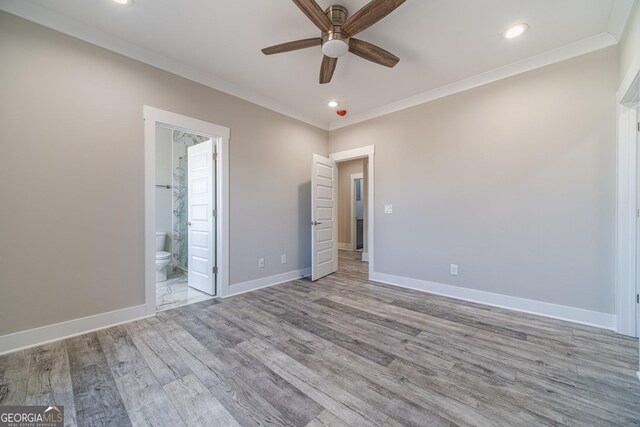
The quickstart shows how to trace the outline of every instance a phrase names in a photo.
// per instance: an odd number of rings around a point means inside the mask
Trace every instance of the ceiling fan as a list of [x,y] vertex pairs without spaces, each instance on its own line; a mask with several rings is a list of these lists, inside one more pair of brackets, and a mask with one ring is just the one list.
[[395,66],[399,61],[398,57],[375,45],[353,38],[353,36],[369,27],[388,15],[401,5],[406,0],[373,0],[348,18],[348,9],[339,5],[329,6],[324,12],[315,0],[292,0],[302,11],[322,32],[320,37],[298,40],[276,45],[261,50],[265,55],[269,55],[293,51],[322,45],[322,51],[324,55],[321,66],[319,80],[320,84],[329,83],[334,73],[338,58],[350,52],[365,59],[390,68]]

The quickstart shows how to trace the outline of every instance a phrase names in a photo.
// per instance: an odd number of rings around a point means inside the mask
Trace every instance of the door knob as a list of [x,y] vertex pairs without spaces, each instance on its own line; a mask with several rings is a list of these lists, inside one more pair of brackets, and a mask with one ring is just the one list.
[[312,220],[311,225],[319,225],[323,223],[318,221],[317,221],[313,221]]
[[188,226],[191,226],[191,222],[188,222]]

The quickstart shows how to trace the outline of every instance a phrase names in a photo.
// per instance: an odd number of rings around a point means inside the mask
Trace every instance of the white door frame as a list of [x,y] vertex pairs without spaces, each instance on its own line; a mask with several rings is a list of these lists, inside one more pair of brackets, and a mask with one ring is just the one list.
[[616,230],[616,315],[617,319],[616,332],[634,337],[640,335],[636,325],[636,293],[640,291],[638,281],[639,254],[637,249],[638,241],[638,191],[637,184],[640,173],[638,166],[638,112],[640,93],[640,63],[636,63],[622,83],[618,92],[618,133],[617,156],[617,207]]
[[146,315],[156,315],[155,251],[155,237],[156,229],[155,206],[156,199],[155,186],[156,126],[160,125],[174,129],[193,132],[205,136],[211,137],[216,143],[217,160],[216,175],[216,207],[217,211],[216,234],[216,263],[218,268],[216,296],[223,297],[229,293],[229,149],[230,129],[228,128],[145,105],[143,109],[144,131],[144,226],[145,294],[145,307]]
[[330,159],[338,163],[352,160],[368,158],[367,171],[367,213],[366,217],[367,221],[367,253],[363,255],[363,260],[366,255],[369,265],[369,277],[373,276],[374,270],[374,190],[374,162],[375,146],[372,145],[345,151],[333,153],[329,155]]
[[[350,178],[351,196],[350,200],[351,210],[351,217],[350,221],[351,227],[351,249],[355,252],[357,249],[357,231],[356,233],[357,222],[355,216],[356,211],[355,190],[355,180],[360,179],[364,179],[364,173],[357,173],[355,174],[351,174]],[[364,253],[364,247],[363,250]]]

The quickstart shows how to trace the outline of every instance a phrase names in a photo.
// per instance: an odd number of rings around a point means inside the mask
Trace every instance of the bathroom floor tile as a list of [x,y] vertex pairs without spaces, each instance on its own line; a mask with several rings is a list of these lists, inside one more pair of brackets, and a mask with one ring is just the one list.
[[183,274],[165,281],[156,284],[156,306],[158,311],[165,310],[185,305],[210,299],[214,297],[188,286],[187,275]]

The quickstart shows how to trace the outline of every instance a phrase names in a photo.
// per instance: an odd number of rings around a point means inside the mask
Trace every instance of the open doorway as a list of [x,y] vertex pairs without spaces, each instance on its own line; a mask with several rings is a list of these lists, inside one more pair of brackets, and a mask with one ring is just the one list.
[[228,289],[228,153],[229,129],[206,122],[145,106],[144,110],[145,124],[145,304],[147,314],[224,295]]
[[[344,241],[340,244],[339,232],[343,234],[345,229],[349,230],[346,234],[351,237],[351,225],[354,215],[351,211],[351,189],[352,183],[351,176],[342,171],[342,176],[347,175],[346,190],[341,192],[346,201],[341,201],[338,192],[340,176],[339,165],[352,160],[359,160],[362,164],[362,201],[363,205],[362,234],[362,253],[354,252],[353,243],[350,252],[359,256],[358,260],[368,263],[367,273],[369,277],[374,273],[374,176],[374,146],[367,146],[346,151],[333,153],[328,158],[315,154],[312,159],[311,180],[312,193],[311,208],[311,241],[311,280],[315,281],[337,271],[339,267],[339,249],[349,250]],[[341,232],[339,212],[340,205],[348,207],[343,213],[346,218]],[[349,242],[357,242],[349,237]]]
[[366,164],[366,159],[357,159],[337,163],[338,181],[338,250],[363,252],[364,244],[364,229],[365,213],[366,209],[365,204],[364,190],[365,186],[364,171]]
[[158,124],[156,128],[156,154],[155,158],[156,180],[156,310],[160,311],[209,299],[216,295],[216,277],[213,266],[209,269],[209,264],[215,265],[215,232],[216,214],[215,193],[216,145],[211,137]]
[[352,221],[351,225],[352,231],[352,242],[354,242],[354,250],[358,252],[362,252],[364,247],[364,214],[366,207],[364,201],[364,179],[363,174],[357,174],[351,176],[353,186],[351,186],[352,192],[351,196],[352,204],[352,215],[351,213]]
[[617,242],[616,257],[618,261],[616,268],[616,290],[617,296],[616,319],[616,332],[635,337],[640,336],[640,214],[640,102],[640,71],[636,72],[629,74],[619,89],[618,122],[617,213]]

